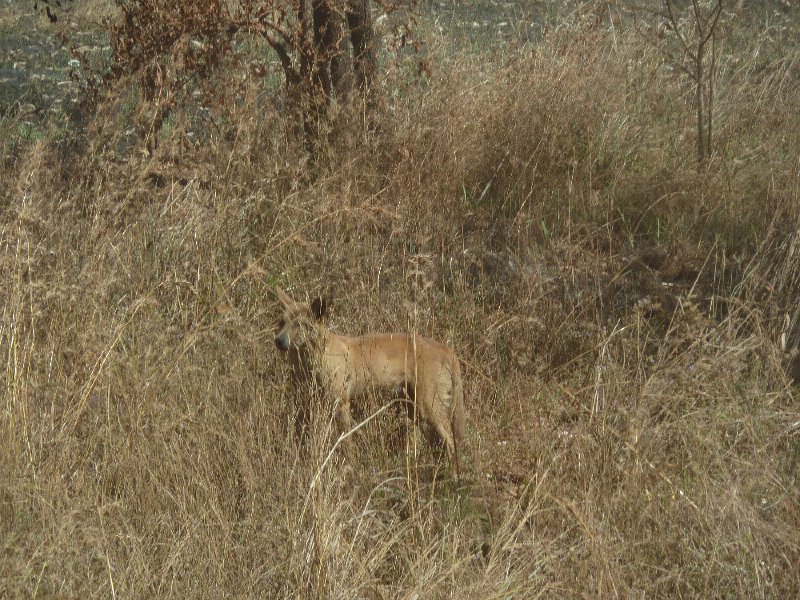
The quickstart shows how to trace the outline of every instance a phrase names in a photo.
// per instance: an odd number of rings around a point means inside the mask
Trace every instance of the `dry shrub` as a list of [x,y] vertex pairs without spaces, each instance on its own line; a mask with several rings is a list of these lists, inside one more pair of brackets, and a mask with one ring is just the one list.
[[[646,46],[617,32],[564,29],[496,61],[431,47],[434,78],[410,84],[402,60],[388,68],[386,111],[373,133],[347,125],[314,162],[286,132],[277,113],[259,107],[255,85],[231,114],[230,135],[187,147],[180,136],[164,139],[155,155],[119,162],[103,140],[89,139],[89,151],[66,165],[43,143],[2,174],[9,198],[3,205],[0,349],[5,360],[0,447],[0,528],[4,541],[0,595],[354,597],[694,596],[792,597],[798,594],[797,393],[784,372],[778,338],[784,313],[794,314],[798,184],[790,134],[759,117],[744,128],[772,148],[772,161],[735,164],[722,155],[703,176],[685,159],[694,146],[673,118],[685,113],[679,91]],[[315,433],[303,449],[293,433],[294,396],[272,342],[271,324],[278,312],[268,293],[279,282],[299,297],[322,291],[332,296],[331,328],[345,333],[413,329],[454,345],[464,362],[468,419],[466,482],[438,479],[435,447],[408,456],[389,439],[390,420],[375,419],[356,436],[357,455],[346,461],[332,448],[331,413],[315,410]],[[796,103],[796,72],[776,64],[780,86],[762,88],[789,107]],[[766,233],[741,225],[741,214],[773,223]],[[65,188],[48,173],[78,173]],[[727,112],[746,111],[732,95]]]

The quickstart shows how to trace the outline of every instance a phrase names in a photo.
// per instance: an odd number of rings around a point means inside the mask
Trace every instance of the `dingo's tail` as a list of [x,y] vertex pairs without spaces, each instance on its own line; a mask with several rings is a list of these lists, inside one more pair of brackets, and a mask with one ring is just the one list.
[[453,436],[455,469],[457,478],[460,478],[459,451],[459,446],[464,434],[465,424],[465,412],[463,394],[463,385],[459,360],[456,356],[453,361],[451,374],[452,378],[452,395],[450,411],[450,423]]

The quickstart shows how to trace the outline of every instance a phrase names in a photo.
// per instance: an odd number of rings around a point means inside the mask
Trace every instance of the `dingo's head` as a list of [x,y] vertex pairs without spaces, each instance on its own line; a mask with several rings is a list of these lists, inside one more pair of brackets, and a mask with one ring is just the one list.
[[282,351],[287,352],[291,350],[298,351],[316,341],[317,334],[316,323],[326,312],[326,302],[321,298],[315,299],[310,306],[296,301],[289,296],[279,287],[275,287],[275,293],[283,306],[284,312],[278,324],[278,331],[275,337],[275,345]]

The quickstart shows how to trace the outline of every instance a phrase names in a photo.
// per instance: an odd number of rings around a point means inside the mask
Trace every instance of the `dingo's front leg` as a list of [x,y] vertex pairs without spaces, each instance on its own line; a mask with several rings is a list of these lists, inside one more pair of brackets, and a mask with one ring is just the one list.
[[[349,400],[342,396],[336,403],[336,412],[335,416],[340,436],[348,434],[352,427],[352,419]],[[343,440],[343,444],[347,446],[347,442]]]

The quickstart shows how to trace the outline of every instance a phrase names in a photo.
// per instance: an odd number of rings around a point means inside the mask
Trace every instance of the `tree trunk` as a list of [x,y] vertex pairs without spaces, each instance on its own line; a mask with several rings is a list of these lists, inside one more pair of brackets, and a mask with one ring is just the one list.
[[698,159],[699,163],[704,163],[707,154],[705,124],[706,117],[705,112],[705,90],[706,84],[704,74],[704,58],[705,51],[704,44],[700,43],[697,48],[695,80],[696,86],[697,133],[697,145]]
[[354,70],[357,84],[362,94],[367,95],[372,85],[377,67],[377,56],[375,39],[373,30],[369,0],[348,0],[347,18],[353,50]]
[[319,80],[328,101],[346,98],[349,86],[349,79],[348,75],[351,68],[348,54],[346,50],[345,13],[344,6],[342,0],[314,0],[314,42],[319,64]]
[[[312,151],[319,135],[319,125],[326,117],[331,103],[335,100],[346,101],[355,80],[369,110],[373,105],[371,89],[377,68],[376,52],[369,0],[300,0],[298,16],[300,23],[300,65],[297,95],[299,100],[306,146]],[[352,48],[352,60],[349,53],[345,18]]]
[[706,147],[707,155],[710,159],[713,149],[713,128],[714,106],[714,90],[716,81],[717,69],[717,61],[716,34],[712,31],[711,35],[712,51],[711,63],[709,71],[707,112],[708,116],[707,121],[707,138]]

